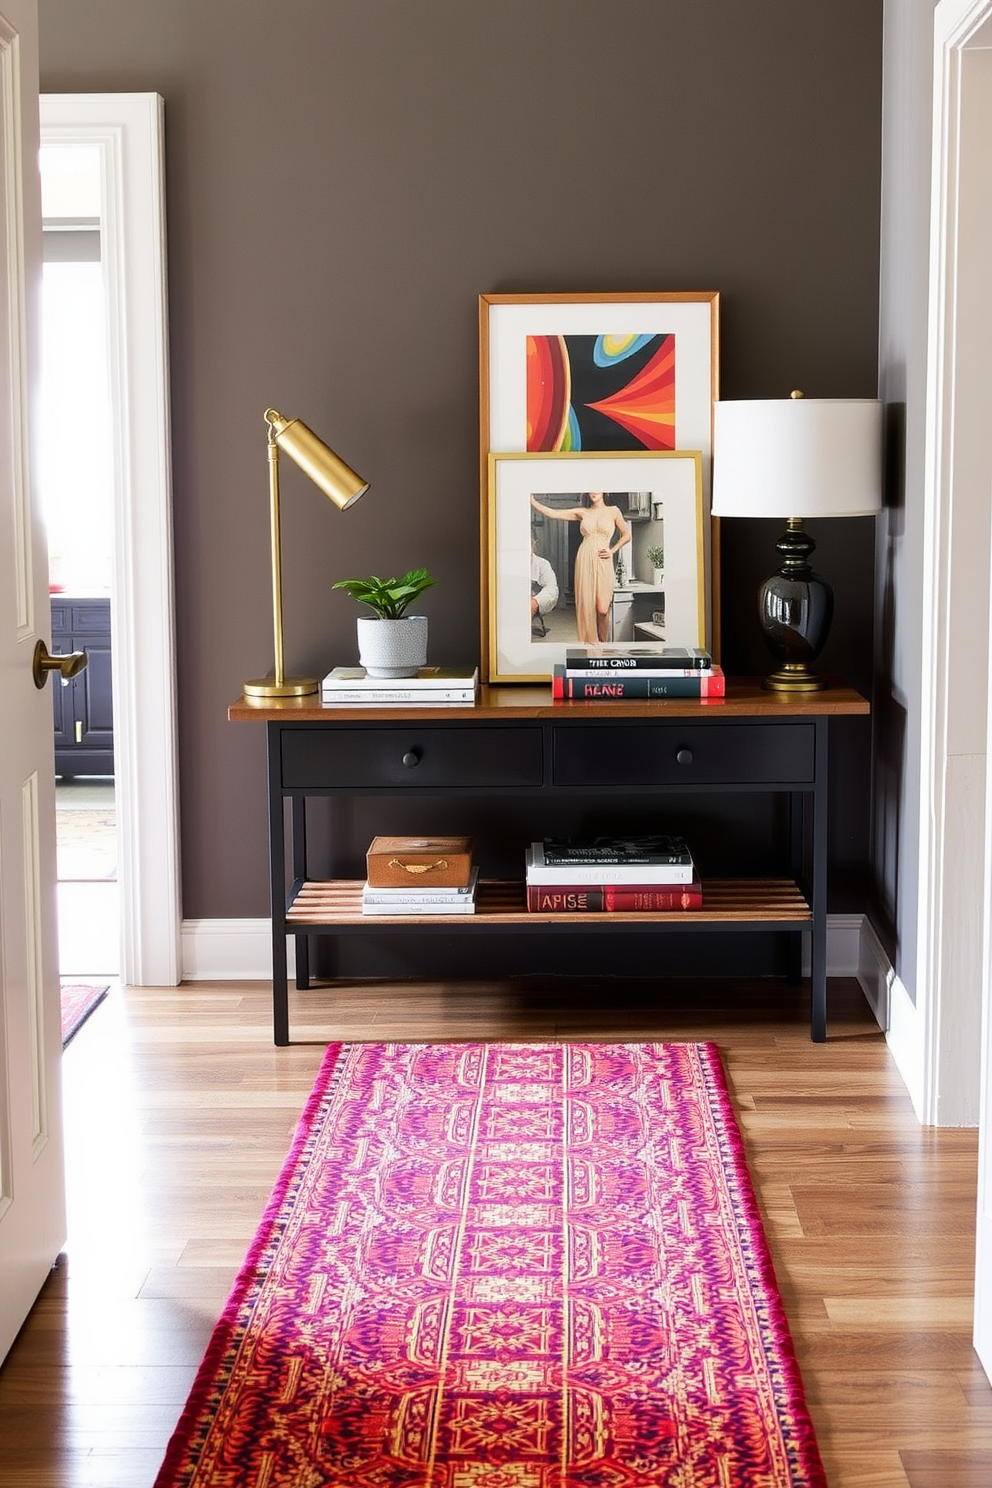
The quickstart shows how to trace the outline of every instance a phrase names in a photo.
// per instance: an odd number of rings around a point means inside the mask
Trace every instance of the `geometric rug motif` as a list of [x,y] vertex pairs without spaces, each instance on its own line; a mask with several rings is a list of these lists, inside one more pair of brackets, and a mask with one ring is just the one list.
[[105,984],[101,985],[61,982],[60,987],[61,1021],[61,1041],[63,1050],[83,1024],[107,994],[109,987]]
[[825,1480],[719,1054],[710,1044],[461,1044],[331,1046],[259,1230],[207,1351],[155,1488],[614,1488],[825,1488]]

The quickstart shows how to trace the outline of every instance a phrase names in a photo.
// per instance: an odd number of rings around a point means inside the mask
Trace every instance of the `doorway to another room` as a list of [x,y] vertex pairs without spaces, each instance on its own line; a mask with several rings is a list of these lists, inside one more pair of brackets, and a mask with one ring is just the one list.
[[113,780],[82,777],[56,781],[56,820],[57,832],[59,963],[61,979],[76,982],[98,977],[102,983],[119,975],[119,895],[117,877],[117,831]]
[[43,213],[42,368],[39,409],[39,488],[49,543],[52,653],[86,652],[87,670],[52,691],[55,746],[60,975],[63,982],[117,977],[120,968],[116,806],[111,651],[111,597],[113,558],[113,424],[107,351],[105,274],[101,250],[101,158],[98,146],[43,145],[41,152]]

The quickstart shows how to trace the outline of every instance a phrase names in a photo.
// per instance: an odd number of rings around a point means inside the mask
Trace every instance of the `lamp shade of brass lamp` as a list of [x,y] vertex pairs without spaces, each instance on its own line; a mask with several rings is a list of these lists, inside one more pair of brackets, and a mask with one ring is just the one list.
[[274,675],[244,683],[244,693],[247,700],[262,703],[274,699],[304,696],[316,692],[319,685],[317,678],[284,675],[283,646],[279,459],[280,451],[288,455],[341,511],[348,510],[370,487],[301,420],[287,418],[270,407],[264,415],[268,429],[268,440],[274,636]]
[[777,691],[813,691],[828,684],[810,668],[826,642],[833,613],[833,592],[828,582],[812,570],[809,561],[816,544],[803,527],[806,517],[849,517],[875,514],[882,505],[882,411],[878,399],[807,399],[797,392],[787,399],[716,402],[714,411],[713,516],[785,519],[788,526],[776,545],[782,559],[780,567],[759,589],[759,621],[766,645],[780,664],[763,685]]

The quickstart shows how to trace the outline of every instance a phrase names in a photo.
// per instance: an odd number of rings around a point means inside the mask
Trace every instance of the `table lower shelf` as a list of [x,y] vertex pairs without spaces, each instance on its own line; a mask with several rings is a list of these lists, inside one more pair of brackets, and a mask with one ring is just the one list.
[[644,929],[652,926],[688,930],[706,928],[802,929],[811,926],[812,912],[801,890],[792,879],[763,879],[704,880],[702,909],[688,911],[547,913],[528,912],[522,880],[488,880],[479,882],[474,915],[362,915],[362,880],[305,880],[294,885],[286,912],[286,934],[299,934],[353,930],[375,931],[385,927],[450,928],[461,926],[488,929],[512,928],[603,929],[620,926]]

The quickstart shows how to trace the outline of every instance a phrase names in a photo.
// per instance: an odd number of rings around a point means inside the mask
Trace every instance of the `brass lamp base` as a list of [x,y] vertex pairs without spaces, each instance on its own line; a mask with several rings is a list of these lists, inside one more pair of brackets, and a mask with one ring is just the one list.
[[315,693],[320,689],[318,679],[307,677],[285,677],[280,682],[271,677],[246,682],[243,689],[246,700],[263,702],[274,699],[305,696]]
[[762,687],[769,690],[796,692],[810,692],[820,690],[829,686],[828,682],[821,676],[809,670],[805,663],[786,663],[781,669],[763,678]]

